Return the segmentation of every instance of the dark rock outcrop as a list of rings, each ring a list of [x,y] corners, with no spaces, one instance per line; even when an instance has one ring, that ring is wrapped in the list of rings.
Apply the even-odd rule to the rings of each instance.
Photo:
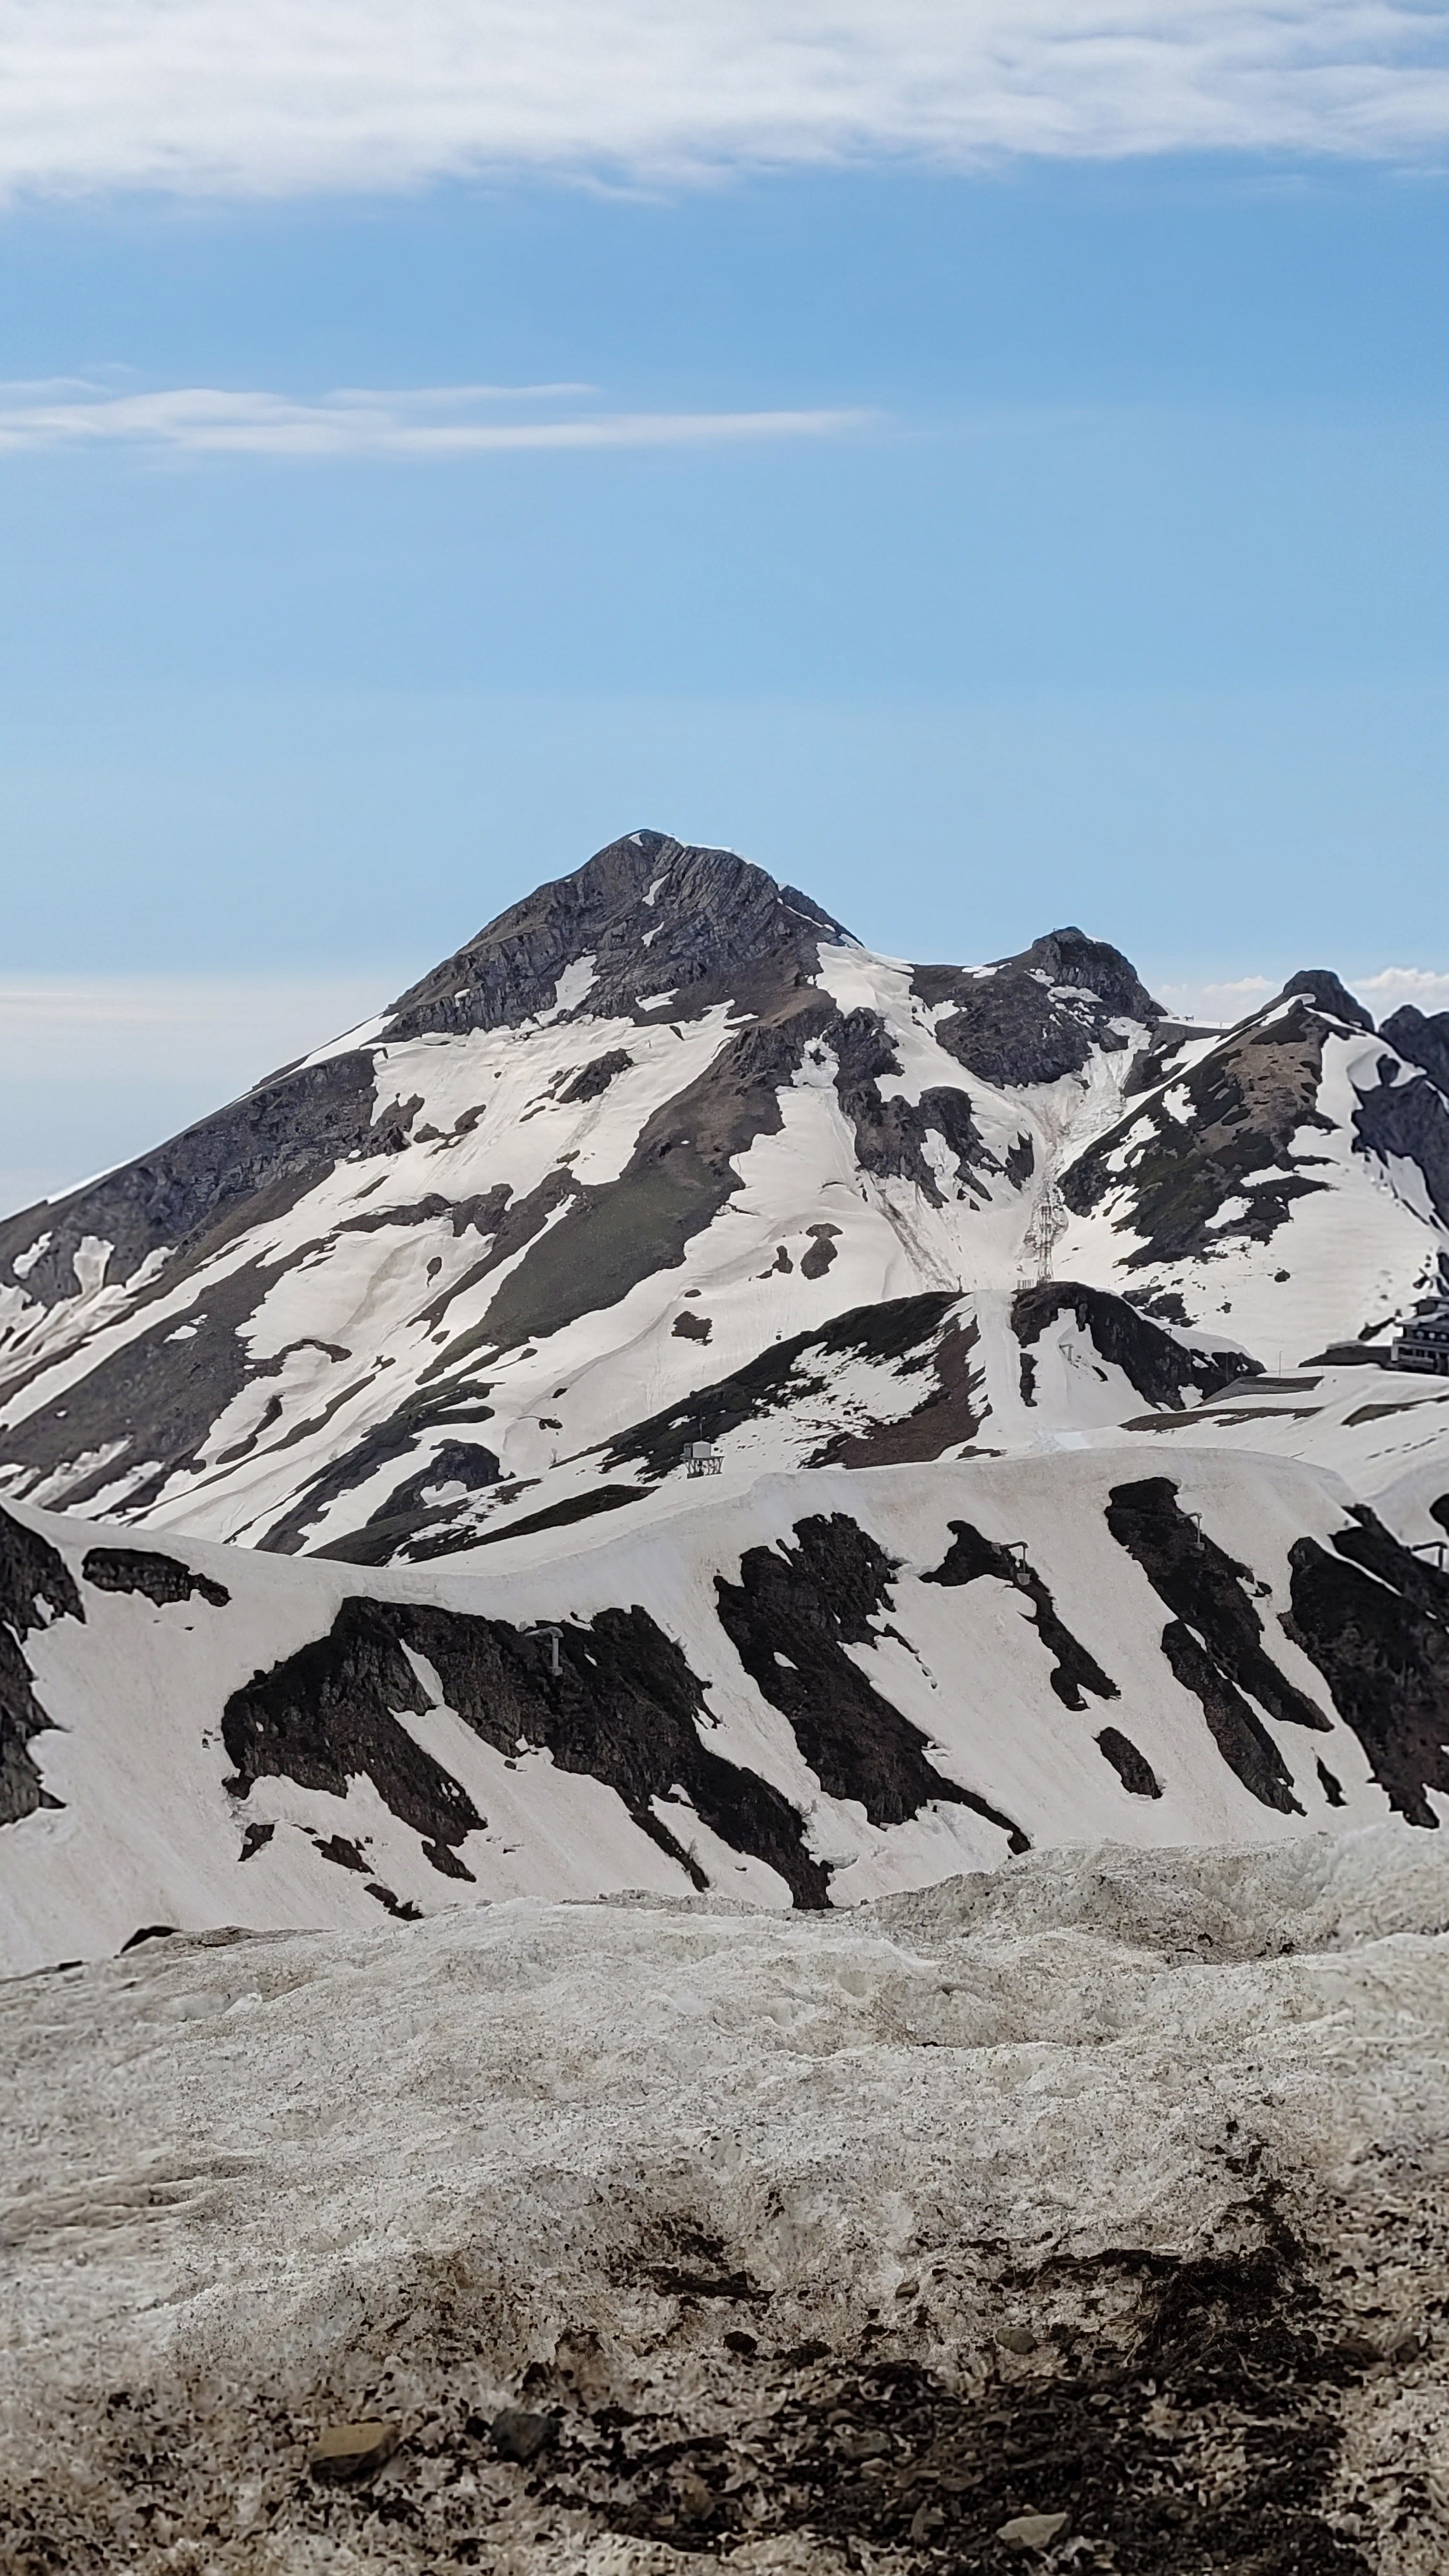
[[[1108,1702],[1120,1696],[1118,1686],[1061,1620],[1046,1582],[1023,1554],[1019,1559],[1007,1547],[987,1539],[969,1522],[952,1520],[953,1544],[939,1568],[922,1576],[923,1581],[950,1587],[963,1586],[984,1578],[1011,1585],[1032,1603],[1033,1624],[1054,1665],[1049,1679],[1055,1694],[1073,1711],[1085,1710],[1085,1690]]]
[[[1288,1633],[1324,1674],[1338,1711],[1360,1740],[1372,1771],[1394,1808],[1412,1824],[1433,1830],[1440,1822],[1426,1792],[1449,1793],[1449,1579],[1402,1546],[1365,1506],[1355,1506],[1352,1528],[1333,1534],[1333,1554],[1312,1538],[1303,1538],[1291,1549],[1291,1610],[1284,1623]]]
[[[1177,1680],[1199,1700],[1222,1757],[1257,1799],[1281,1813],[1304,1813],[1283,1759],[1256,1710],[1261,1707],[1273,1719],[1327,1732],[1331,1721],[1274,1664],[1263,1646],[1263,1622],[1245,1586],[1252,1580],[1249,1569],[1225,1553],[1180,1506],[1174,1482],[1160,1476],[1114,1487],[1106,1516],[1111,1535],[1141,1567],[1155,1591],[1175,1615],[1162,1632],[1162,1650]]]
[[[1449,1012],[1427,1016],[1412,1005],[1405,1005],[1380,1025],[1379,1035],[1399,1056],[1423,1069],[1445,1094],[1449,1096]]]
[[[684,845],[662,833],[644,829],[608,845],[573,874],[537,888],[398,998],[390,1036],[518,1024],[554,1006],[556,984],[569,966],[587,955],[595,962],[587,1006],[593,1013],[629,1016],[642,999],[667,990],[673,1018],[691,1017],[736,990],[742,975],[766,958],[807,977],[816,971],[821,935],[835,942],[851,936],[819,906],[729,851]]]
[[[1246,1375],[1261,1374],[1261,1364],[1239,1351],[1208,1351],[1191,1347],[1148,1319],[1120,1296],[1075,1282],[1051,1281],[1030,1284],[1018,1292],[1011,1311],[1012,1328],[1026,1352],[1061,1315],[1070,1313],[1103,1359],[1120,1367],[1138,1394],[1150,1405],[1182,1409],[1184,1388],[1194,1388],[1206,1399]]]
[[[1099,1748],[1115,1770],[1129,1794],[1155,1799],[1162,1797],[1162,1788],[1150,1764],[1128,1737],[1119,1730],[1110,1726],[1100,1731],[1096,1739]]]
[[[244,1799],[256,1779],[272,1774],[343,1796],[349,1779],[366,1773],[392,1812],[420,1835],[434,1867],[455,1876],[458,1846],[485,1822],[458,1783],[416,1744],[393,1712],[423,1712],[431,1705],[403,1648],[411,1647],[436,1670],[449,1705],[482,1740],[511,1760],[531,1746],[545,1747],[558,1768],[594,1778],[616,1791],[635,1824],[700,1888],[709,1883],[697,1860],[654,1809],[683,1795],[704,1824],[734,1848],[776,1868],[798,1905],[820,1907],[828,1901],[828,1872],[807,1852],[802,1818],[776,1788],[713,1752],[701,1731],[709,1724],[702,1687],[680,1651],[642,1608],[606,1609],[585,1626],[567,1621],[558,1632],[558,1673],[535,1637],[505,1622],[421,1605],[353,1599],[343,1604],[330,1632],[234,1693],[225,1710],[222,1735],[235,1768],[232,1793]]]
[[[1302,995],[1308,998],[1316,1007],[1348,1025],[1373,1033],[1374,1022],[1366,1007],[1350,993],[1336,974],[1326,968],[1299,971],[1284,984],[1280,999]]]
[[[716,1441],[746,1422],[811,1403],[826,1394],[835,1364],[855,1359],[884,1363],[905,1376],[931,1368],[956,1296],[948,1290],[852,1309],[822,1328],[777,1342],[728,1377],[691,1392],[686,1404],[648,1418],[611,1439],[603,1453],[610,1468],[638,1465],[653,1480],[679,1469],[692,1440]],[[957,1376],[948,1359],[946,1371],[909,1418],[920,1423],[931,1412],[923,1437],[939,1441],[909,1454],[934,1457],[951,1442],[969,1437],[976,1424],[968,1409],[947,1419],[936,1410],[944,1392],[956,1393]],[[891,1462],[857,1454],[851,1435],[841,1435],[807,1463],[875,1464]],[[902,1425],[886,1425],[882,1435],[899,1432]]]
[[[1442,1223],[1449,1226],[1449,1102],[1434,1081],[1416,1077],[1406,1082],[1384,1083],[1361,1097],[1353,1118],[1361,1146],[1383,1159],[1400,1157],[1419,1166],[1429,1198]]]
[[[955,1004],[934,1026],[938,1042],[969,1070],[996,1084],[1017,1085],[1051,1082],[1082,1068],[1094,1046],[1120,1050],[1128,1041],[1114,1023],[1122,1019],[1151,1027],[1162,1013],[1126,958],[1111,945],[1091,940],[1074,927],[1047,934],[1026,950],[982,972],[935,966],[917,968],[912,989],[930,1005]]]
[[[42,1807],[54,1807],[61,1803],[46,1791],[28,1745],[52,1723],[35,1695],[24,1643],[27,1636],[48,1626],[53,1617],[86,1617],[78,1590],[61,1556],[38,1534],[0,1508],[0,1828]]]
[[[213,1607],[227,1607],[231,1597],[225,1586],[171,1556],[148,1550],[101,1547],[88,1551],[81,1569],[86,1582],[103,1591],[143,1594],[158,1606],[183,1603],[197,1596]]]
[[[1266,1242],[1286,1219],[1296,1199],[1327,1186],[1312,1169],[1312,1155],[1291,1150],[1303,1131],[1330,1127],[1317,1106],[1327,1024],[1305,997],[1272,1019],[1243,1023],[1179,1079],[1184,1113],[1175,1116],[1158,1095],[1144,1100],[1088,1147],[1062,1174],[1061,1193],[1070,1210],[1083,1215],[1110,1201],[1117,1205],[1116,1226],[1143,1239],[1125,1258],[1134,1267],[1209,1254],[1233,1235]],[[1228,1201],[1244,1201],[1243,1210],[1218,1223]]]
[[[865,1676],[843,1648],[877,1641],[873,1620],[886,1608],[894,1567],[874,1540],[847,1515],[803,1519],[794,1528],[794,1545],[745,1551],[737,1584],[716,1576],[720,1623],[763,1696],[786,1716],[805,1759],[829,1796],[860,1802],[873,1825],[901,1824],[934,1801],[967,1805],[1004,1832],[1011,1851],[1028,1849],[1028,1838],[1001,1811],[934,1768],[923,1736]]]

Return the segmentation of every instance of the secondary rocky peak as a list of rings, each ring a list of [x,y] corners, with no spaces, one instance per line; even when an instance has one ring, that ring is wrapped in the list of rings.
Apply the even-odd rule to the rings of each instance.
[[[1404,1005],[1381,1024],[1379,1034],[1398,1055],[1426,1071],[1441,1090],[1449,1094],[1449,1011],[1428,1016],[1412,1005]]]
[[[1151,995],[1124,954],[1109,943],[1093,940],[1073,925],[1047,932],[1018,958],[1004,961],[1007,966],[1048,975],[1054,984],[1094,995],[1118,1015],[1150,1025],[1162,1016],[1162,1007]]]
[[[1287,980],[1277,1000],[1303,995],[1319,1009],[1351,1026],[1373,1033],[1375,1023],[1364,1005],[1350,993],[1337,975],[1329,969],[1301,970]]]
[[[1048,1083],[1081,1070],[1095,1046],[1118,1052],[1129,1040],[1122,1023],[1152,1028],[1163,1013],[1123,953],[1069,925],[1043,935],[1025,950],[980,969],[928,965],[917,970],[913,989],[932,1007],[951,1002],[956,1010],[936,1021],[936,1038],[966,1069],[992,1082],[1012,1085]]]
[[[690,1017],[764,968],[791,981],[815,975],[822,933],[835,942],[852,936],[811,899],[729,850],[685,844],[657,831],[640,829],[604,847],[572,875],[547,883],[513,906],[399,998],[390,1038],[516,1024],[563,1004],[603,1015],[627,1015],[667,998],[677,1019]]]

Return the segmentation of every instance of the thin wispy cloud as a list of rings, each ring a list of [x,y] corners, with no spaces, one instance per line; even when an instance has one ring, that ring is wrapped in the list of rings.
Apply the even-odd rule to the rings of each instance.
[[[564,451],[676,447],[832,436],[862,426],[871,415],[834,409],[695,413],[611,412],[570,408],[589,387],[458,387],[382,392],[346,388],[309,400],[271,392],[192,387],[121,393],[102,385],[67,379],[59,382],[0,385],[0,453],[127,447],[158,452],[297,458],[443,459],[523,450]],[[551,398],[553,414],[539,417],[537,407]],[[532,407],[532,416],[518,416],[518,406]]]
[[[1171,1015],[1212,1024],[1231,1024],[1258,1010],[1281,989],[1282,978],[1253,975],[1216,982],[1158,982],[1155,990]],[[1449,1010],[1449,972],[1416,967],[1398,966],[1361,973],[1348,972],[1344,980],[1379,1021],[1409,1002],[1428,1014]]]
[[[0,189],[72,191],[123,186],[249,194],[415,186],[441,177],[531,168],[676,181],[738,166],[831,164],[895,155],[968,165],[1010,154],[1086,158],[1172,151],[1281,151],[1400,157],[1437,150],[1449,132],[1449,11],[1442,0],[410,0],[146,0],[0,0]]]

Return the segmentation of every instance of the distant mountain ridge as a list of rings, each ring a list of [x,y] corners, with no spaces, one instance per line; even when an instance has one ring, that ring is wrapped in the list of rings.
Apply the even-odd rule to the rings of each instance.
[[[1370,1349],[1438,1283],[1449,1246],[1449,1027],[1402,1012],[1382,1031],[1326,969],[1297,975],[1278,999],[1221,1038],[1168,1022],[1125,956],[1071,927],[986,966],[913,965],[869,953],[822,907],[734,855],[636,831],[506,911],[371,1023],[275,1074],[148,1156],[0,1227],[0,1480],[30,1502],[280,1550],[386,1558],[466,1545],[556,1508],[571,1518],[631,1497],[682,1451],[686,1426],[741,1442],[752,1466],[931,1457],[1098,1436],[1153,1407],[1190,1412],[1246,1376],[1348,1344]],[[1048,1309],[1030,1298],[1055,1235]]]

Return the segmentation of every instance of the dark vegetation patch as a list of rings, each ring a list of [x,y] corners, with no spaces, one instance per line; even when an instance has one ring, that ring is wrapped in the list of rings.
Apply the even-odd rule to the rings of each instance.
[[[600,1096],[619,1075],[631,1069],[633,1059],[623,1049],[611,1049],[591,1060],[566,1086],[558,1096],[562,1104],[585,1103]]]
[[[1261,1363],[1240,1352],[1211,1352],[1188,1346],[1138,1312],[1123,1297],[1072,1281],[1044,1281],[1020,1289],[1011,1308],[1012,1328],[1025,1354],[1063,1314],[1070,1314],[1105,1362],[1120,1367],[1139,1396],[1152,1405],[1181,1409],[1184,1388],[1193,1387],[1206,1399],[1244,1376],[1261,1374]]]
[[[1307,1536],[1290,1550],[1292,1608],[1283,1620],[1287,1632],[1323,1673],[1340,1714],[1361,1742],[1373,1775],[1406,1821],[1431,1830],[1440,1822],[1425,1792],[1449,1793],[1449,1578],[1400,1545],[1366,1506],[1352,1506],[1353,1528],[1334,1533],[1332,1553]]]
[[[173,1557],[151,1551],[116,1548],[90,1549],[83,1561],[82,1572],[85,1580],[96,1588],[105,1591],[142,1594],[158,1606],[186,1602],[196,1595],[214,1607],[226,1607],[231,1596],[224,1586]]]
[[[1284,1676],[1263,1648],[1263,1622],[1246,1588],[1252,1571],[1222,1551],[1179,1506],[1176,1485],[1168,1478],[1150,1478],[1113,1488],[1105,1517],[1112,1537],[1131,1555],[1174,1616],[1162,1632],[1162,1649],[1177,1680],[1198,1699],[1223,1758],[1256,1798],[1280,1813],[1302,1813],[1287,1767],[1246,1693],[1275,1719],[1328,1732],[1330,1723],[1318,1706]]]
[[[1006,1546],[991,1541],[964,1519],[949,1522],[953,1544],[938,1568],[922,1576],[923,1581],[948,1587],[963,1587],[983,1578],[1009,1584],[1032,1603],[1033,1624],[1053,1661],[1050,1685],[1067,1707],[1079,1712],[1086,1708],[1085,1690],[1106,1702],[1121,1696],[1117,1685],[1061,1620],[1044,1579],[1025,1558],[1016,1558]]]
[[[1117,1224],[1145,1238],[1127,1257],[1132,1266],[1192,1258],[1234,1237],[1266,1242],[1287,1218],[1296,1199],[1327,1185],[1304,1169],[1312,1158],[1289,1151],[1295,1137],[1304,1127],[1332,1128],[1316,1106],[1326,1028],[1308,1000],[1302,998],[1268,1027],[1252,1024],[1231,1033],[1180,1078],[1190,1113],[1183,1122],[1153,1099],[1132,1110],[1079,1156],[1062,1177],[1061,1193],[1072,1211],[1083,1214],[1120,1195],[1125,1203]],[[1212,1222],[1227,1198],[1244,1198],[1247,1211],[1221,1227]]]
[[[1124,1787],[1130,1794],[1156,1799],[1162,1796],[1161,1784],[1147,1759],[1125,1734],[1111,1726],[1100,1731],[1096,1740],[1104,1756],[1116,1771]]]
[[[0,1508],[0,1827],[39,1809],[62,1804],[45,1789],[28,1744],[36,1735],[49,1729],[51,1721],[35,1696],[31,1672],[24,1650],[24,1638],[48,1626],[52,1617],[69,1616],[84,1622],[85,1614],[77,1587],[58,1552],[28,1526]]]
[[[958,1298],[955,1291],[943,1291],[852,1309],[818,1330],[800,1333],[771,1345],[728,1378],[689,1392],[686,1409],[676,1405],[618,1434],[605,1445],[604,1455],[611,1466],[637,1465],[654,1481],[683,1465],[687,1445],[696,1440],[717,1441],[741,1425],[825,1397],[830,1384],[829,1362],[857,1359],[895,1365],[901,1375],[929,1366],[933,1341]],[[827,1452],[810,1463],[826,1463]]]
[[[393,1813],[446,1855],[484,1822],[459,1784],[413,1742],[393,1711],[424,1712],[431,1705],[403,1648],[409,1645],[436,1669],[448,1704],[486,1743],[510,1760],[531,1746],[547,1747],[557,1768],[595,1778],[616,1791],[636,1825],[698,1885],[707,1883],[697,1862],[652,1808],[681,1789],[705,1825],[735,1850],[764,1860],[784,1878],[798,1904],[820,1907],[828,1901],[828,1873],[805,1849],[802,1819],[778,1790],[716,1754],[701,1737],[705,1692],[680,1651],[642,1608],[604,1610],[587,1626],[561,1625],[557,1675],[547,1645],[505,1622],[414,1604],[353,1600],[343,1604],[330,1632],[232,1695],[223,1716],[223,1738],[236,1772],[228,1787],[243,1798],[260,1776],[288,1776],[302,1786],[345,1795],[348,1779],[366,1773]]]
[[[938,1771],[927,1756],[927,1739],[865,1677],[844,1647],[878,1642],[874,1621],[886,1608],[896,1566],[848,1514],[809,1517],[795,1525],[794,1544],[746,1551],[737,1584],[715,1577],[720,1622],[758,1689],[788,1720],[801,1752],[829,1796],[860,1803],[873,1825],[888,1826],[906,1821],[934,1802],[965,1804],[1005,1833],[1012,1852],[1029,1849],[1029,1839],[1007,1816]]]

